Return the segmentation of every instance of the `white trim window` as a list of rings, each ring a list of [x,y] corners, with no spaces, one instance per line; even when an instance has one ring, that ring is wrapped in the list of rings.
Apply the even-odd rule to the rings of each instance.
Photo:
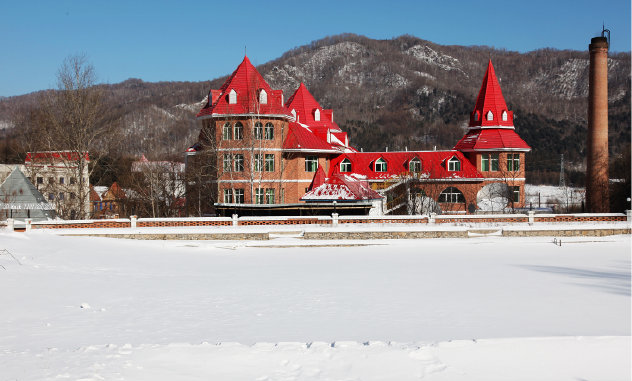
[[[452,157],[452,158],[448,160],[448,171],[460,171],[461,169],[461,163],[459,159],[455,156]]]
[[[492,171],[498,171],[499,169],[499,154],[482,154],[481,157],[481,171],[485,172]]]
[[[262,104],[267,104],[268,102],[267,92],[263,89],[261,89],[259,93],[259,103]]]
[[[274,204],[275,202],[275,189],[271,188],[267,188],[269,189],[266,189],[265,202],[267,204]]]
[[[244,189],[242,188],[236,188],[238,189],[234,189],[234,202],[239,204],[243,204],[245,201],[245,196]]]
[[[519,171],[520,167],[520,154],[518,153],[511,153],[507,154],[507,170],[513,172]]]
[[[317,107],[314,111],[314,120],[316,121],[320,121],[320,111]]]
[[[274,154],[265,154],[265,171],[268,172],[274,172],[275,170],[275,165]]]
[[[512,201],[515,203],[519,203],[520,201],[520,186],[511,186],[509,187],[512,195]]]
[[[242,154],[236,154],[235,153],[233,162],[234,166],[234,171],[237,172],[243,172],[244,170],[244,155]]]
[[[409,172],[413,173],[417,173],[421,172],[421,160],[417,157],[416,157],[409,161]]]
[[[234,139],[237,140],[243,140],[243,124],[240,122],[236,122],[234,128]]]
[[[222,132],[222,139],[225,140],[231,140],[232,138],[232,131],[231,124],[227,122],[227,123],[224,124]]]
[[[508,115],[507,111],[503,111],[501,116],[502,120],[503,121],[507,121],[508,119]]]
[[[264,189],[262,188],[256,188],[255,193],[255,204],[264,204],[265,199],[264,198]]]
[[[455,187],[447,187],[439,196],[438,201],[441,203],[465,203],[465,199],[463,193]]]
[[[254,154],[254,171],[257,172],[261,172],[263,169],[263,155],[261,154]]]
[[[352,171],[352,166],[350,161],[347,157],[340,162],[340,172],[344,173],[348,173]]]
[[[223,157],[223,171],[226,172],[231,172],[232,170],[232,159],[231,154],[224,154]]]
[[[264,130],[266,140],[273,140],[274,138],[274,126],[271,122],[267,122],[265,126],[265,132]]]
[[[231,104],[236,104],[237,102],[237,94],[235,90],[233,89],[231,89],[228,95],[228,103]]]
[[[374,167],[374,171],[377,172],[387,172],[387,162],[382,158],[378,158],[375,162]]]
[[[232,189],[224,189],[223,192],[223,202],[226,203],[233,203],[233,193]]]
[[[264,135],[264,131],[263,126],[261,122],[256,122],[254,126],[254,138],[257,140],[262,140]]]
[[[308,172],[316,172],[318,167],[318,157],[316,156],[307,156],[305,159],[305,171]]]
[[[487,116],[487,121],[493,121],[494,117],[493,113],[490,111],[492,110],[488,111]]]

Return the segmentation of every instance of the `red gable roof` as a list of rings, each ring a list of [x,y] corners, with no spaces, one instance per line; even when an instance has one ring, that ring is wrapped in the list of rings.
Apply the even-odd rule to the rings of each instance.
[[[246,55],[242,62],[226,81],[220,89],[210,91],[207,105],[196,116],[201,117],[215,115],[253,114],[280,115],[290,117],[288,111],[284,106],[282,102],[282,90],[273,90],[251,63]],[[265,103],[259,102],[261,91],[265,91],[267,100]],[[234,90],[236,97],[236,103],[230,103],[229,95]]]
[[[83,160],[90,161],[89,157],[88,152],[84,152],[81,154],[75,151],[41,151],[39,152],[28,152],[25,160],[25,164],[34,163],[47,163],[67,161],[78,161],[81,156],[83,156]]]
[[[350,176],[342,174],[336,174],[326,179],[325,182],[307,192],[301,199],[301,201],[348,201],[371,200],[384,198],[372,189],[371,189],[367,181],[359,180]]]
[[[453,148],[464,152],[471,151],[484,151],[505,150],[530,151],[531,147],[516,133],[514,129],[471,129]]]
[[[508,110],[491,61],[490,59],[483,81],[482,85],[477,98],[474,110],[471,114],[469,126],[472,127],[501,126],[513,127],[513,112]],[[488,120],[488,114],[491,110],[491,114],[492,120]],[[506,112],[506,120],[503,121],[503,112]]]
[[[331,160],[330,173],[334,174],[340,171],[340,163],[347,158],[351,163],[351,171],[348,175],[367,180],[385,180],[411,174],[409,168],[409,162],[417,157],[421,162],[421,173],[411,175],[421,179],[438,180],[454,179],[473,180],[479,180],[484,178],[460,151],[428,151],[412,152],[358,152],[342,154]],[[461,162],[461,169],[457,171],[449,171],[447,161],[455,157]],[[386,161],[387,167],[385,172],[375,172],[375,162],[380,158]]]

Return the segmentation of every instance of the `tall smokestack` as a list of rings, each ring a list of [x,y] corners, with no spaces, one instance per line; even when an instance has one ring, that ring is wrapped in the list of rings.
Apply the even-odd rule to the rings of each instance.
[[[588,113],[587,159],[586,202],[588,213],[600,213],[609,212],[608,144],[608,96],[607,57],[609,45],[608,40],[604,35],[607,30],[605,28],[601,37],[592,38],[589,46],[590,58]]]

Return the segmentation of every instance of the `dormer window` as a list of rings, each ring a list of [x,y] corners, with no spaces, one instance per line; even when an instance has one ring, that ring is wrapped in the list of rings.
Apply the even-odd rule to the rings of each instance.
[[[507,121],[508,117],[507,111],[503,111],[502,114],[501,119],[502,117],[502,121]]]
[[[228,95],[228,103],[231,104],[236,104],[237,102],[237,94],[235,90],[233,89],[231,89]]]
[[[417,173],[421,172],[421,162],[419,158],[417,157],[416,157],[409,161],[409,172],[413,173]]]
[[[291,114],[294,118],[295,120],[297,115],[296,112],[296,111],[297,110],[293,109],[291,110]]]
[[[480,117],[479,113],[477,110],[474,114],[474,121],[478,122]]]
[[[345,173],[351,172],[352,169],[350,160],[347,158],[346,158],[340,162],[340,172]]]
[[[386,172],[387,170],[387,162],[382,158],[380,158],[376,160],[374,166],[374,171],[377,172]]]
[[[261,89],[259,93],[259,103],[262,104],[267,104],[268,100],[266,91],[263,89]]]
[[[316,121],[320,121],[320,111],[319,109],[315,109],[314,114],[314,120]]]
[[[457,157],[455,156],[452,157],[452,158],[448,160],[448,166],[447,164],[448,170],[449,171],[460,171],[461,169],[461,163]]]
[[[493,121],[494,117],[493,113],[490,111],[489,110],[486,117],[487,119],[487,121]]]

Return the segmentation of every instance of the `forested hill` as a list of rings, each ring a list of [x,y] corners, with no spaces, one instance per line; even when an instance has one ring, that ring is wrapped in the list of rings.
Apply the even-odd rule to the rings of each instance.
[[[366,150],[434,149],[451,148],[462,135],[480,87],[488,61],[492,60],[509,108],[514,111],[517,131],[534,149],[528,162],[531,170],[558,168],[560,154],[565,154],[566,161],[580,166],[583,156],[586,130],[589,58],[588,51],[563,51],[547,49],[521,53],[485,47],[442,46],[411,36],[403,36],[389,40],[375,40],[355,35],[340,35],[325,38],[287,52],[282,57],[257,67],[274,89],[284,89],[285,99],[289,98],[300,82],[304,82],[323,107],[333,109],[336,122],[349,133],[352,146]],[[107,92],[113,120],[118,120],[127,134],[119,146],[120,154],[160,156],[177,155],[196,140],[200,125],[193,118],[210,88],[218,89],[227,77],[210,81],[149,83],[134,79],[111,85],[103,85]],[[630,148],[630,53],[609,54],[610,147],[615,156]],[[0,99],[0,127],[10,136],[12,118],[37,100],[41,93]]]

